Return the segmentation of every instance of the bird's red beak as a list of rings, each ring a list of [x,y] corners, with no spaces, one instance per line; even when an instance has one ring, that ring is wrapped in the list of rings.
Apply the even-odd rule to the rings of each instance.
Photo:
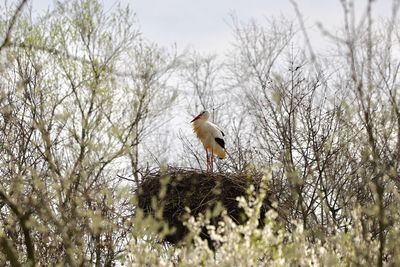
[[[201,117],[201,115],[197,115],[191,122],[192,123],[197,120]]]

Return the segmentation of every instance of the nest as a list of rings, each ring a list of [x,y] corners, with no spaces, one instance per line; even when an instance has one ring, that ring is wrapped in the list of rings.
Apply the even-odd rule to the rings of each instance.
[[[189,232],[182,222],[187,214],[186,207],[190,209],[190,214],[196,216],[200,213],[214,210],[216,206],[220,204],[227,212],[228,216],[239,224],[244,223],[247,219],[245,213],[238,205],[237,196],[247,196],[247,191],[250,185],[254,186],[256,192],[260,190],[262,173],[254,173],[250,175],[242,174],[207,173],[196,170],[190,170],[171,168],[163,172],[157,171],[146,176],[136,190],[136,194],[138,201],[138,207],[142,209],[145,215],[155,216],[156,208],[162,207],[162,220],[168,223],[168,226],[174,230],[165,236],[162,240],[174,244],[183,241]],[[271,200],[274,195],[270,189],[264,200],[259,220],[261,226],[263,224],[265,212],[271,209]],[[202,229],[201,236],[211,242],[206,229]],[[220,215],[211,219],[212,224],[217,225]]]

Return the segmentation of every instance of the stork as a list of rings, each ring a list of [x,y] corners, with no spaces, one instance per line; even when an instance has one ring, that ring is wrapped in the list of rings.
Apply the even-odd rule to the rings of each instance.
[[[218,156],[220,159],[224,159],[226,155],[224,138],[224,134],[220,128],[212,122],[208,121],[210,114],[208,111],[203,111],[198,115],[191,121],[194,133],[195,133],[202,143],[206,151],[207,165],[207,171],[213,171],[213,166],[214,154]]]

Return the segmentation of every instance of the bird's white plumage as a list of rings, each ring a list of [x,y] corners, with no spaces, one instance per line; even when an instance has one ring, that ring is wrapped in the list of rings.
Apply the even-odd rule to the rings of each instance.
[[[209,114],[206,110],[199,115],[192,121],[193,125],[193,130],[202,143],[206,150],[222,159],[226,156],[224,145],[224,138],[223,133],[219,127],[212,122],[208,121]]]

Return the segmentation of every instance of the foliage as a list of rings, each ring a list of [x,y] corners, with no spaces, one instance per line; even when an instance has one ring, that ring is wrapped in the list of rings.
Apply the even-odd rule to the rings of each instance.
[[[11,252],[16,250],[19,260],[32,264],[37,261],[43,265],[68,263],[73,266],[85,261],[109,266],[126,247],[131,227],[127,221],[132,216],[134,207],[130,204],[129,186],[122,184],[116,173],[127,170],[138,180],[140,151],[140,146],[147,135],[157,126],[160,114],[169,107],[174,98],[174,93],[167,89],[165,80],[176,65],[176,57],[142,39],[134,24],[129,9],[118,8],[112,13],[107,13],[97,1],[70,1],[57,5],[52,13],[33,21],[27,16],[20,16],[12,38],[2,56],[7,58],[1,76],[0,105],[2,110],[0,137],[2,141],[0,171],[2,178],[2,186],[0,190],[2,235]],[[134,59],[132,64],[126,65],[126,58]]]
[[[27,1],[2,6],[0,20],[0,265],[70,265],[138,265],[175,266],[202,265],[213,266],[362,265],[395,266],[400,264],[399,252],[400,121],[398,70],[400,66],[398,17],[399,1],[394,0],[392,18],[379,22],[372,17],[373,1],[367,1],[363,18],[356,20],[352,1],[340,1],[343,8],[343,27],[333,34],[320,27],[330,44],[328,52],[314,52],[297,5],[292,1],[300,19],[298,24],[282,18],[244,22],[233,16],[231,22],[234,41],[225,58],[190,51],[181,56],[172,48],[164,48],[147,40],[139,30],[134,14],[129,9],[118,5],[107,11],[98,0],[55,1],[54,9],[36,16],[27,9]],[[227,206],[217,222],[205,212],[185,211],[190,215],[183,219],[188,232],[186,242],[173,245],[160,241],[172,230],[158,215],[162,213],[155,204],[151,212],[140,209],[134,194],[153,168],[162,169],[161,160],[179,161],[178,166],[202,167],[204,160],[200,145],[182,132],[179,136],[184,151],[168,145],[174,135],[168,128],[168,120],[174,113],[183,118],[183,108],[192,115],[199,107],[213,111],[212,118],[224,129],[229,157],[224,161],[217,161],[218,174],[212,175],[197,171],[188,175],[203,180],[185,187],[200,196],[216,184],[205,182],[222,177],[245,177],[250,173],[262,174],[275,197],[279,215],[272,209],[265,214],[262,208],[265,195],[264,187],[244,189],[234,196],[224,192],[249,218],[237,224]],[[168,184],[163,190],[161,182],[157,190],[147,192],[150,199],[161,192],[174,196]],[[212,250],[202,236],[205,228],[213,245]],[[176,176],[173,172],[165,177],[173,180]],[[225,191],[239,188],[226,186]]]
[[[142,238],[140,243],[137,239],[130,244],[127,259],[128,265],[139,266],[146,264],[160,266],[185,266],[189,265],[204,266],[308,266],[316,265],[321,266],[371,265],[379,260],[379,241],[373,238],[368,231],[368,227],[362,223],[363,212],[361,207],[355,208],[350,216],[355,223],[349,224],[345,231],[335,231],[333,226],[331,234],[322,235],[315,239],[311,239],[310,230],[304,229],[301,223],[294,221],[291,232],[277,221],[278,214],[273,210],[267,211],[264,223],[260,226],[258,220],[266,191],[265,189],[255,195],[254,189],[249,191],[249,198],[238,197],[239,206],[243,208],[246,214],[250,219],[243,224],[238,224],[225,212],[217,226],[212,223],[209,217],[200,214],[196,217],[187,218],[186,224],[192,233],[192,240],[179,247],[165,247],[147,235],[156,229],[150,230],[150,225],[158,225],[150,216],[143,222],[141,216],[137,221],[139,228],[146,228],[145,231],[134,232],[136,236]],[[393,240],[387,242],[385,263],[395,264],[398,262],[397,241]],[[205,227],[216,246],[211,250],[206,241],[199,236]],[[394,237],[398,234],[398,227],[397,222],[389,234]],[[263,180],[270,179],[267,174]],[[151,257],[147,255],[151,250]]]

